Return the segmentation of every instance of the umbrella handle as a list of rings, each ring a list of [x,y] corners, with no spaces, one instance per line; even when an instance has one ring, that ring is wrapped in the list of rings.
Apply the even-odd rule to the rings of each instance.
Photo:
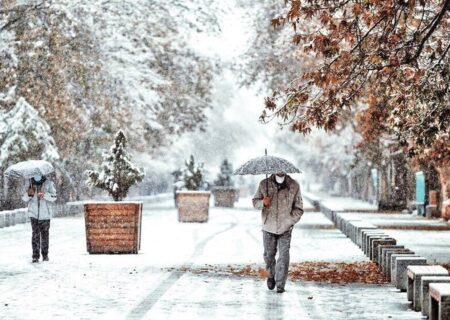
[[[268,178],[268,174],[266,174],[266,187],[267,197],[269,197],[269,187]],[[267,148],[265,149],[266,163],[266,168],[267,166]]]

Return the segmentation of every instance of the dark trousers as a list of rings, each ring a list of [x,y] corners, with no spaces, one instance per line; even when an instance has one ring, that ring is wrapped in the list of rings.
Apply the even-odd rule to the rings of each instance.
[[[33,259],[39,259],[41,251],[43,257],[48,256],[49,242],[49,236],[50,220],[39,220],[31,217],[32,233],[32,243]]]
[[[284,288],[287,279],[289,266],[290,254],[289,255],[292,230],[291,230],[279,235],[263,231],[264,255],[264,259],[266,264],[266,268],[269,274],[269,277],[275,278],[276,286],[282,288]],[[277,252],[278,250],[278,259],[275,258]]]

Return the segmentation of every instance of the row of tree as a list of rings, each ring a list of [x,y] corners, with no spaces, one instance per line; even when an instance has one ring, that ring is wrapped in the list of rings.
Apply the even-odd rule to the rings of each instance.
[[[191,130],[202,127],[211,98],[211,79],[219,67],[213,58],[205,57],[196,52],[190,42],[191,33],[218,33],[217,12],[209,1],[198,0],[195,6],[191,1],[127,1],[98,3],[90,1],[28,1],[2,1],[0,9],[0,108],[0,172],[13,163],[30,158],[50,159],[58,167],[57,176],[62,201],[73,200],[90,193],[85,183],[85,169],[98,163],[110,137],[120,128],[125,127],[134,151],[152,153],[162,146],[170,144],[173,138]]]
[[[190,160],[185,161],[185,167],[172,172],[174,180],[174,190],[189,190],[193,191],[204,190],[209,190],[212,185],[223,187],[234,187],[233,174],[233,169],[231,164],[226,158],[222,163],[220,167],[220,171],[218,174],[216,179],[213,184],[206,181],[204,173],[204,164],[197,162],[192,154],[189,159]]]
[[[369,1],[327,1],[289,0],[264,3],[265,11],[254,19],[254,27],[261,31],[254,38],[254,44],[248,52],[247,82],[259,78],[270,79],[269,87],[274,93],[267,98],[261,121],[266,122],[276,119],[296,132],[314,135],[306,139],[289,137],[292,150],[306,151],[298,143],[307,143],[317,138],[313,127],[335,132],[336,142],[353,131],[355,150],[350,153],[339,147],[340,156],[316,160],[301,153],[305,163],[321,172],[324,179],[329,181],[331,176],[341,181],[342,191],[366,198],[369,193],[371,168],[377,168],[380,174],[380,206],[388,208],[405,208],[407,200],[413,199],[414,171],[422,170],[428,178],[428,188],[441,191],[441,201],[450,198],[450,103],[450,0],[422,1],[373,0]],[[351,158],[338,165],[334,162],[350,154]],[[269,48],[261,54],[260,47]],[[335,146],[326,149],[328,155]],[[325,147],[318,145],[315,150]]]

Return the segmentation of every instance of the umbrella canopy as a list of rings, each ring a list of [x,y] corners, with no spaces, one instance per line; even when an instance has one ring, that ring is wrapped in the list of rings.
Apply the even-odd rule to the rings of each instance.
[[[265,155],[265,156],[258,157],[250,160],[245,163],[236,170],[234,171],[233,175],[249,175],[270,174],[274,174],[282,172],[285,173],[301,173],[301,171],[288,161],[284,159],[277,157]]]
[[[54,172],[54,167],[48,161],[40,160],[29,160],[27,161],[19,162],[7,168],[7,169],[4,173],[5,178],[11,178],[13,179],[24,178],[28,179],[36,175],[47,175]]]

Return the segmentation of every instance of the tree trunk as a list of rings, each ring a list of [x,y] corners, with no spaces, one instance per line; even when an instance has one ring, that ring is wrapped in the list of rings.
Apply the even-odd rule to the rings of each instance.
[[[399,154],[392,155],[387,164],[380,169],[380,191],[379,210],[401,210],[406,208],[408,195],[408,180],[407,178],[408,170],[405,157],[402,153],[397,153]]]
[[[441,216],[445,219],[450,219],[450,167],[440,167],[442,168],[437,168],[438,176],[440,184],[439,196],[438,209],[441,213]]]

